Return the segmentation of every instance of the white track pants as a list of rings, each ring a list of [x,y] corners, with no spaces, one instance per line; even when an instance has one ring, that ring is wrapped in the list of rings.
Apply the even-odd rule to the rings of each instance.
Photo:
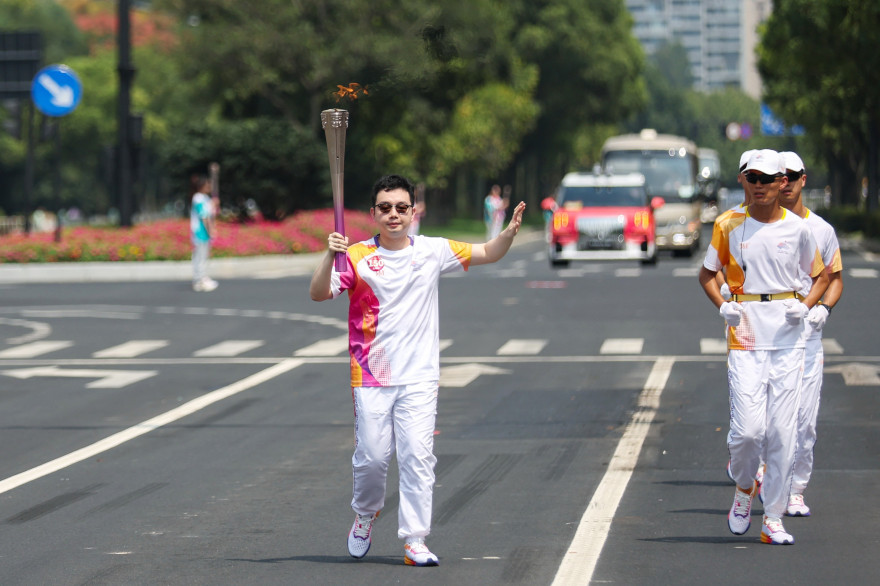
[[[438,381],[410,385],[383,387],[353,387],[355,418],[355,450],[352,458],[353,476],[352,510],[360,514],[371,514],[381,510],[385,502],[387,472],[392,455],[392,450],[396,448],[399,471],[399,489],[398,538],[427,536],[430,532],[436,457],[432,454],[437,407]]]
[[[803,494],[810,479],[813,468],[813,454],[817,436],[817,421],[820,403],[821,389],[823,381],[824,353],[821,335],[814,335],[807,339],[804,366],[804,371],[801,383],[800,402],[798,417],[798,426],[797,447],[793,472],[793,478],[791,490],[791,494]]]
[[[211,246],[211,241],[193,241],[192,263],[193,273],[193,284],[207,277],[207,265],[210,254]]]
[[[728,370],[730,405],[730,431],[728,435],[728,445],[731,461],[731,473],[737,485],[743,488],[751,487],[761,458],[762,444],[766,450],[766,466],[764,480],[764,512],[771,517],[781,517],[787,508],[797,439],[797,420],[799,400],[799,387],[804,361],[804,349],[786,349],[782,350],[731,350],[728,354]]]

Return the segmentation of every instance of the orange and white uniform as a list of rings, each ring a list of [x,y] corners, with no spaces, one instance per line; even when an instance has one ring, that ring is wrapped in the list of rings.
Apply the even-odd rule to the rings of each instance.
[[[737,327],[728,327],[728,376],[730,403],[730,429],[728,443],[731,459],[731,475],[740,487],[751,487],[761,456],[762,445],[766,442],[766,470],[764,480],[764,513],[771,517],[781,517],[786,510],[796,444],[798,389],[804,357],[805,324],[791,325],[786,320],[786,310],[790,304],[801,302],[793,296],[789,298],[766,301],[744,301],[742,319]],[[824,269],[815,241],[805,222],[795,214],[783,209],[781,220],[765,224],[752,218],[746,208],[741,211],[733,210],[714,225],[712,240],[704,260],[704,267],[714,272],[724,269],[734,299],[739,295],[792,294],[802,289],[802,275],[818,276]]]
[[[811,476],[814,461],[813,450],[817,438],[816,429],[823,378],[824,356],[821,330],[815,330],[811,324],[806,323],[806,347],[803,376],[801,382],[800,405],[798,415],[798,443],[793,471],[791,494],[803,494]],[[823,261],[830,272],[840,272],[843,268],[839,243],[833,227],[825,220],[808,209],[804,220],[810,229],[816,241]],[[808,292],[811,285],[811,279],[804,274],[802,293]]]

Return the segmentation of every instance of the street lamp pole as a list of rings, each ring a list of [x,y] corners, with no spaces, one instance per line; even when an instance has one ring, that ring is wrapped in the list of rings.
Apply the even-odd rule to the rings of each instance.
[[[118,0],[118,73],[119,77],[117,147],[117,192],[121,226],[128,227],[132,226],[132,171],[130,126],[131,86],[135,73],[135,69],[131,62],[130,9],[130,0]]]

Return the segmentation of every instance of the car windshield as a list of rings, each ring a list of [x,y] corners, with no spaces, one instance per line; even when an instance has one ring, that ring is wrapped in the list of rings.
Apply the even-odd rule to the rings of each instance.
[[[585,207],[615,207],[646,206],[646,198],[644,188],[636,186],[615,186],[611,187],[577,186],[566,186],[561,189],[561,204],[572,202],[578,202]]]
[[[647,151],[610,151],[605,154],[605,167],[617,174],[638,172],[645,176],[645,188],[649,196],[662,196],[668,203],[690,202],[696,192],[694,172],[695,159],[693,155],[682,156],[676,151]]]

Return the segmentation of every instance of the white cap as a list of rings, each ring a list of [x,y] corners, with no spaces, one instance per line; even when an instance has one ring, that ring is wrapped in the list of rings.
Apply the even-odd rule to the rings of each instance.
[[[750,157],[756,150],[752,149],[743,152],[740,158],[739,167],[740,172],[743,172]]]
[[[765,174],[770,175],[784,174],[786,170],[785,163],[780,153],[770,149],[761,149],[753,152],[750,157],[746,165],[746,171],[759,171]]]
[[[787,151],[779,153],[783,156],[786,169],[795,172],[801,172],[805,171],[805,167],[800,157],[795,152]]]

